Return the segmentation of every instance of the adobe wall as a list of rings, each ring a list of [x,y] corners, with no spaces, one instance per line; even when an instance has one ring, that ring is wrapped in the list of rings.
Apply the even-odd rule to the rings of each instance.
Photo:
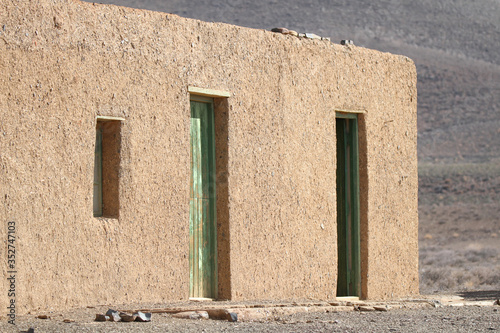
[[[334,299],[336,284],[335,109],[367,110],[361,119],[362,252],[363,298],[393,298],[418,294],[416,71],[413,62],[405,57],[318,40],[301,39],[265,31],[181,18],[175,15],[67,0],[44,0],[33,2],[9,0],[0,2],[0,195],[1,241],[7,240],[7,221],[16,222],[16,304],[19,313],[93,304],[111,304],[187,300],[189,288],[189,101],[188,86],[221,90],[232,93],[219,109],[226,112],[219,132],[227,133],[226,151],[218,156],[226,171],[218,174],[218,192],[227,203],[219,215],[222,231],[219,235],[220,250],[230,254],[220,288],[221,295],[235,300],[299,298]],[[119,219],[93,218],[92,197],[96,116],[122,117]],[[2,248],[0,263],[3,276],[7,275],[6,247]],[[0,314],[5,315],[9,297],[0,294]],[[7,280],[2,278],[3,291],[8,289]]]

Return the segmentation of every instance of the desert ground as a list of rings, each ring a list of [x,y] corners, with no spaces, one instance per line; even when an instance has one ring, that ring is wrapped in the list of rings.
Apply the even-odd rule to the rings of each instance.
[[[15,326],[8,324],[3,320],[0,324],[0,332],[26,332],[31,328],[36,332],[223,332],[227,331],[236,332],[491,332],[500,331],[500,305],[481,306],[477,305],[460,306],[440,306],[429,298],[429,302],[392,304],[388,312],[373,311],[369,312],[357,311],[318,311],[303,312],[286,315],[272,315],[265,318],[249,321],[230,322],[226,320],[198,319],[186,319],[174,318],[172,314],[162,313],[153,313],[151,322],[94,322],[95,313],[104,313],[108,307],[98,307],[75,309],[65,312],[48,313],[49,319],[39,319],[37,313],[18,317]],[[500,293],[481,292],[467,294],[465,299],[473,300],[499,298]]]
[[[448,166],[438,167],[421,163],[419,170],[419,216],[420,290],[421,294],[471,292],[485,290],[500,291],[500,203],[500,172],[498,166],[485,164],[481,167],[477,164],[455,164],[454,169]]]

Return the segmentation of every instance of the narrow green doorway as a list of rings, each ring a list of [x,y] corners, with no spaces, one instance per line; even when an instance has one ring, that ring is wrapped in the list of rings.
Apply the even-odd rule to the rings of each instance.
[[[357,117],[355,114],[337,113],[336,117],[337,155],[337,221],[338,243],[338,271],[337,296],[360,296],[360,249],[359,194],[359,176],[358,131]]]
[[[213,99],[200,96],[191,95],[190,105],[191,113],[190,144],[191,155],[190,224],[190,252],[189,256],[190,276],[190,288],[189,297],[194,298],[217,298],[217,247],[216,200],[214,118]]]

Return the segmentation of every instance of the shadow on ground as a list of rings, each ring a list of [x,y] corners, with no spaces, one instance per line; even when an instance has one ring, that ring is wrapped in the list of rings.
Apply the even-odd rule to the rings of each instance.
[[[475,301],[492,300],[496,299],[500,299],[500,290],[491,290],[487,291],[475,291],[461,292],[457,294],[462,297],[466,300]]]

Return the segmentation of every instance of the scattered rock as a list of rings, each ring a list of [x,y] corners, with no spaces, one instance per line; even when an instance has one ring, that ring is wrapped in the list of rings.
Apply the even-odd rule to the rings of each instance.
[[[120,315],[118,311],[112,309],[108,309],[107,313],[106,311],[106,316],[108,316],[110,321],[117,322],[121,321],[121,319]]]
[[[232,322],[236,322],[238,321],[238,317],[237,313],[232,312],[228,312],[228,321]]]
[[[96,321],[100,321],[102,322],[110,320],[110,317],[102,314],[96,314],[95,322]]]
[[[312,39],[318,39],[330,41],[330,37],[322,37],[312,33],[298,33],[297,31],[286,29],[288,28],[278,27],[280,28],[275,28],[271,29],[272,32],[279,33],[287,35],[291,35],[297,37],[307,38]]]
[[[151,321],[152,313],[146,313],[139,311],[135,313],[131,314],[124,312],[119,312],[109,308],[105,315],[101,314],[96,314],[95,321],[104,322],[104,321],[123,322],[130,322],[134,321],[143,322],[147,322]]]
[[[210,320],[211,319],[220,320],[228,320],[229,312],[225,309],[208,309],[206,310],[209,315]]]
[[[37,318],[42,319],[49,319],[51,318],[47,315],[38,315]]]
[[[146,313],[139,311],[138,312],[134,314],[138,316],[136,318],[135,320],[139,322],[147,322],[151,321],[152,313]]]
[[[64,319],[63,322],[66,323],[72,323],[76,321],[72,319],[71,319]]]
[[[309,33],[305,33],[305,37],[311,39],[321,39],[321,36],[315,35],[317,34]]]
[[[239,319],[237,313],[228,311],[227,309],[207,309],[206,311],[208,314],[210,319],[221,320],[227,320],[231,322],[235,322]]]
[[[286,28],[280,27],[278,28],[274,28],[270,30],[273,32],[285,34],[287,34],[291,31]]]
[[[120,315],[121,321],[126,322],[131,322],[136,320],[137,316],[136,314],[132,315],[125,313],[122,312],[118,315]]]
[[[368,312],[375,311],[375,308],[370,306],[359,306],[358,309],[359,311],[364,312]]]

